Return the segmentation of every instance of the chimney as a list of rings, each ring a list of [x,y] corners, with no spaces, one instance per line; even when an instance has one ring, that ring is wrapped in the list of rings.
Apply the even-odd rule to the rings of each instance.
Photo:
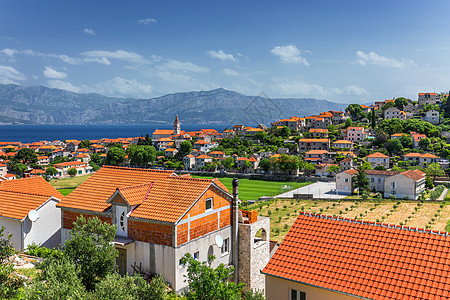
[[[233,190],[233,197],[231,209],[231,235],[232,257],[232,263],[235,269],[234,274],[234,279],[235,283],[238,283],[238,269],[239,259],[238,255],[239,251],[238,238],[238,226],[239,228],[238,219],[239,210],[238,207],[238,190],[239,180],[235,177],[232,182]]]

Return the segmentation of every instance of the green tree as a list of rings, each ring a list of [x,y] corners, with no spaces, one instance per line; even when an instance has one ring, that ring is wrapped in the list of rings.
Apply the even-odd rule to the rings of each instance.
[[[13,164],[12,168],[11,168],[14,173],[19,175],[22,176],[26,170],[27,172],[28,166],[22,163],[16,163],[14,164]]]
[[[71,232],[71,238],[66,241],[62,249],[64,255],[74,263],[80,270],[79,276],[83,284],[88,290],[92,290],[97,282],[114,272],[117,251],[111,242],[115,239],[116,227],[102,221],[96,217],[86,219],[82,215],[74,222],[74,226]]]
[[[386,171],[386,168],[384,166],[380,165],[378,166],[377,166],[373,169],[376,170],[381,170]]]
[[[4,238],[5,227],[3,225],[0,229],[0,299],[8,299],[16,297],[20,293],[22,286],[23,288],[24,281],[13,273],[15,269],[9,259],[15,252],[12,246],[10,240],[12,235],[9,235]]]
[[[206,262],[201,262],[195,259],[188,253],[182,259],[183,266],[187,266],[187,271],[186,280],[189,286],[185,295],[187,300],[205,300],[214,299],[221,300],[236,299],[241,299],[241,293],[244,287],[243,283],[236,284],[230,280],[234,272],[234,266],[226,267],[222,264],[215,268],[212,268],[210,264]],[[211,257],[210,262],[215,258]]]
[[[424,150],[429,150],[431,147],[431,140],[428,138],[424,138],[419,141],[419,147]]]
[[[193,147],[191,141],[183,141],[180,145],[179,152],[177,154],[182,160],[182,158],[190,153]]]
[[[17,163],[30,164],[35,164],[38,162],[38,158],[36,153],[35,153],[33,149],[27,148],[21,148],[16,154],[14,157],[14,161]]]
[[[156,151],[154,147],[152,146],[136,146],[134,147],[133,147],[129,154],[130,162],[132,165],[143,166],[143,167],[147,166],[155,161],[156,157]]]
[[[358,173],[356,177],[356,185],[360,191],[367,190],[369,189],[369,179],[367,176],[366,169],[367,168],[363,165],[357,168]]]
[[[54,176],[58,174],[58,172],[55,167],[50,166],[50,167],[47,168],[45,172],[45,175]]]
[[[328,170],[330,172],[334,174],[336,174],[340,171],[340,167],[337,165],[333,165],[329,167]]]
[[[107,153],[106,162],[106,164],[111,165],[120,165],[124,162],[125,158],[125,151],[121,148],[115,147],[111,147]]]
[[[90,149],[91,145],[91,141],[87,139],[83,140],[82,140],[79,145],[79,149],[80,148]]]
[[[222,162],[222,164],[225,168],[226,169],[232,169],[234,167],[235,163],[235,162],[234,158],[230,157],[225,158]]]
[[[76,168],[70,168],[68,171],[68,175],[73,176],[74,176],[78,173],[77,172]]]
[[[400,140],[396,138],[395,139],[391,139],[387,141],[384,145],[385,149],[388,151],[391,156],[398,153],[402,150],[402,145]]]
[[[306,174],[307,175],[311,175],[316,169],[314,165],[310,163],[306,163],[303,168],[303,169]]]
[[[267,172],[271,169],[272,165],[272,162],[268,159],[262,159],[259,164],[259,167],[266,172]]]
[[[450,118],[450,93],[449,91],[449,96],[445,99],[443,101],[442,106],[441,106],[444,112],[444,117],[446,118]]]
[[[444,171],[443,171],[438,163],[430,163],[424,171],[428,176],[432,176],[434,181],[437,176],[441,176],[444,175]]]
[[[101,166],[103,164],[103,160],[102,159],[98,153],[92,153],[90,156],[89,165],[92,166],[96,165]]]
[[[408,101],[407,99],[403,97],[398,97],[400,98],[396,98],[394,102],[395,103],[395,107],[400,110],[403,110],[404,106],[407,106],[408,105]]]
[[[95,290],[93,293],[94,299],[103,299],[132,300],[142,300],[151,299],[160,300],[167,299],[167,285],[162,277],[158,275],[151,280],[149,285],[143,278],[138,275],[132,276],[121,276],[117,273],[113,273],[106,276],[105,279],[96,284]]]
[[[366,117],[366,115],[361,105],[357,104],[350,104],[346,109],[346,111],[350,113],[351,118],[354,120],[360,120]]]
[[[344,124],[345,129],[346,128],[351,127],[353,123],[351,118],[347,118]]]
[[[45,299],[48,300],[71,299],[76,299],[78,300],[87,299],[87,292],[80,278],[79,279],[80,269],[73,262],[64,257],[59,259],[51,259],[44,262],[39,268],[42,272],[39,272],[37,277],[32,283],[26,293],[26,299],[35,300]]]

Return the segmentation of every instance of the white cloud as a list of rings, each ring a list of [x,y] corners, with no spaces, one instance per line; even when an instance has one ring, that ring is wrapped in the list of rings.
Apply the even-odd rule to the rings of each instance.
[[[122,96],[131,97],[129,96],[138,97],[148,97],[152,95],[153,90],[152,86],[138,81],[134,79],[131,80],[119,77],[116,77],[111,80],[97,84],[95,87],[94,92],[103,94],[111,96]]]
[[[10,66],[0,65],[0,83],[5,84],[17,84],[17,81],[24,80],[26,79],[25,75],[24,75],[12,67]]]
[[[308,96],[315,96],[313,97],[323,96],[326,94],[326,90],[320,85],[307,83],[301,80],[293,80],[285,78],[275,78],[273,83],[270,87],[274,94],[285,96],[303,97]]]
[[[94,50],[90,51],[86,51],[81,53],[82,56],[85,56],[91,58],[97,58],[102,60],[105,62],[107,62],[103,59],[115,59],[136,63],[149,63],[149,61],[138,54],[134,52],[132,52],[121,50],[111,51],[97,50]]]
[[[17,52],[17,50],[8,48],[6,48],[2,50],[1,49],[0,53],[4,55],[9,57],[13,57]]]
[[[51,79],[63,79],[67,78],[67,74],[63,72],[60,72],[52,68],[47,66],[43,71],[44,76]]]
[[[286,46],[277,46],[270,51],[273,54],[280,57],[281,62],[285,63],[304,64],[305,66],[309,66],[309,62],[304,58],[300,56],[301,52],[295,45],[288,45]]]
[[[157,20],[153,18],[147,18],[145,19],[141,19],[137,21],[137,23],[147,25],[154,23],[157,23]]]
[[[368,95],[369,93],[366,89],[355,85],[349,85],[342,88],[333,88],[331,89],[331,93],[338,95],[344,94],[351,95],[361,96]]]
[[[223,74],[231,76],[239,76],[240,74],[235,70],[230,69],[226,68],[224,69],[222,69],[221,72]]]
[[[88,28],[84,28],[83,32],[89,35],[96,35],[96,34],[92,29]]]
[[[110,65],[111,63],[106,57],[102,57],[100,58],[96,57],[94,58],[84,58],[83,61],[85,62],[89,62],[87,63],[93,62],[106,65]]]
[[[368,53],[367,54],[361,51],[357,51],[356,54],[357,58],[356,62],[361,65],[364,66],[370,64],[383,66],[397,68],[404,68],[412,66],[415,66],[415,63],[411,60],[405,60],[401,61],[390,58],[385,57],[380,55],[373,51]]]
[[[157,67],[161,70],[169,70],[183,72],[204,73],[208,73],[209,69],[206,67],[199,66],[193,63],[189,62],[183,62],[171,59],[168,59],[168,60]]]
[[[48,80],[47,83],[48,87],[53,88],[60,89],[72,92],[80,92],[80,89],[71,84],[70,82],[58,80]]]
[[[230,60],[232,61],[236,61],[236,60],[232,54],[227,54],[221,50],[217,51],[211,50],[212,51],[208,51],[208,53],[212,58],[216,58],[221,60],[222,61]]]

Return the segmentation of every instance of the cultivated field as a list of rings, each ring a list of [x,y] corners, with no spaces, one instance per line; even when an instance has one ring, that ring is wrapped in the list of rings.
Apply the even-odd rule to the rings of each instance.
[[[60,179],[54,179],[49,182],[53,186],[57,189],[73,190],[76,187],[93,175],[91,174],[88,175],[78,176]],[[60,192],[64,194],[61,190]]]
[[[421,203],[410,201],[360,201],[356,202],[342,201],[289,200],[282,200],[280,199],[249,206],[247,209],[253,209],[257,210],[259,215],[266,216],[270,216],[271,222],[271,240],[275,240],[281,242],[288,231],[301,211],[325,214],[364,220],[369,221],[375,221],[393,224],[405,225],[414,227],[427,228],[444,231],[450,216],[450,205],[446,205],[441,203]]]

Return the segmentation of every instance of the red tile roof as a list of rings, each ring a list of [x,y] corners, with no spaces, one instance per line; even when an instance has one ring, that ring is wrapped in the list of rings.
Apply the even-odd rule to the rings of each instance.
[[[55,168],[68,167],[74,167],[86,165],[88,164],[84,162],[72,161],[68,161],[70,162],[65,162],[59,163],[54,165]]]
[[[370,299],[448,299],[450,295],[450,237],[447,233],[379,223],[362,221],[316,214],[301,213],[262,273],[342,293]]]
[[[141,204],[131,212],[130,216],[135,217],[173,223],[179,220],[182,216],[210,186],[221,188],[228,193],[228,190],[216,179],[203,179],[183,177],[178,177],[173,173],[169,171],[115,167],[106,166],[101,169],[68,195],[65,199],[58,204],[59,207],[71,208],[101,212],[107,211],[111,205],[107,202],[116,191],[119,191],[131,205]]]
[[[390,157],[379,152],[375,152],[375,153],[368,155],[365,157],[374,158],[388,158]]]
[[[343,172],[346,173],[352,176],[357,175],[358,173],[358,171],[354,169],[349,169],[351,170],[347,170]]]
[[[63,199],[65,197],[41,176],[34,176],[34,177],[19,179],[9,180],[0,182],[0,190],[17,192],[21,193],[25,193],[43,195],[48,196],[47,199],[51,196],[53,196],[59,199]]]
[[[22,220],[27,216],[30,210],[35,210],[51,198],[51,196],[45,195],[17,192],[0,190],[0,216],[2,217],[15,219]]]
[[[415,181],[417,181],[423,178],[426,174],[423,172],[419,170],[408,170],[401,173],[401,174],[405,176],[414,180]]]

